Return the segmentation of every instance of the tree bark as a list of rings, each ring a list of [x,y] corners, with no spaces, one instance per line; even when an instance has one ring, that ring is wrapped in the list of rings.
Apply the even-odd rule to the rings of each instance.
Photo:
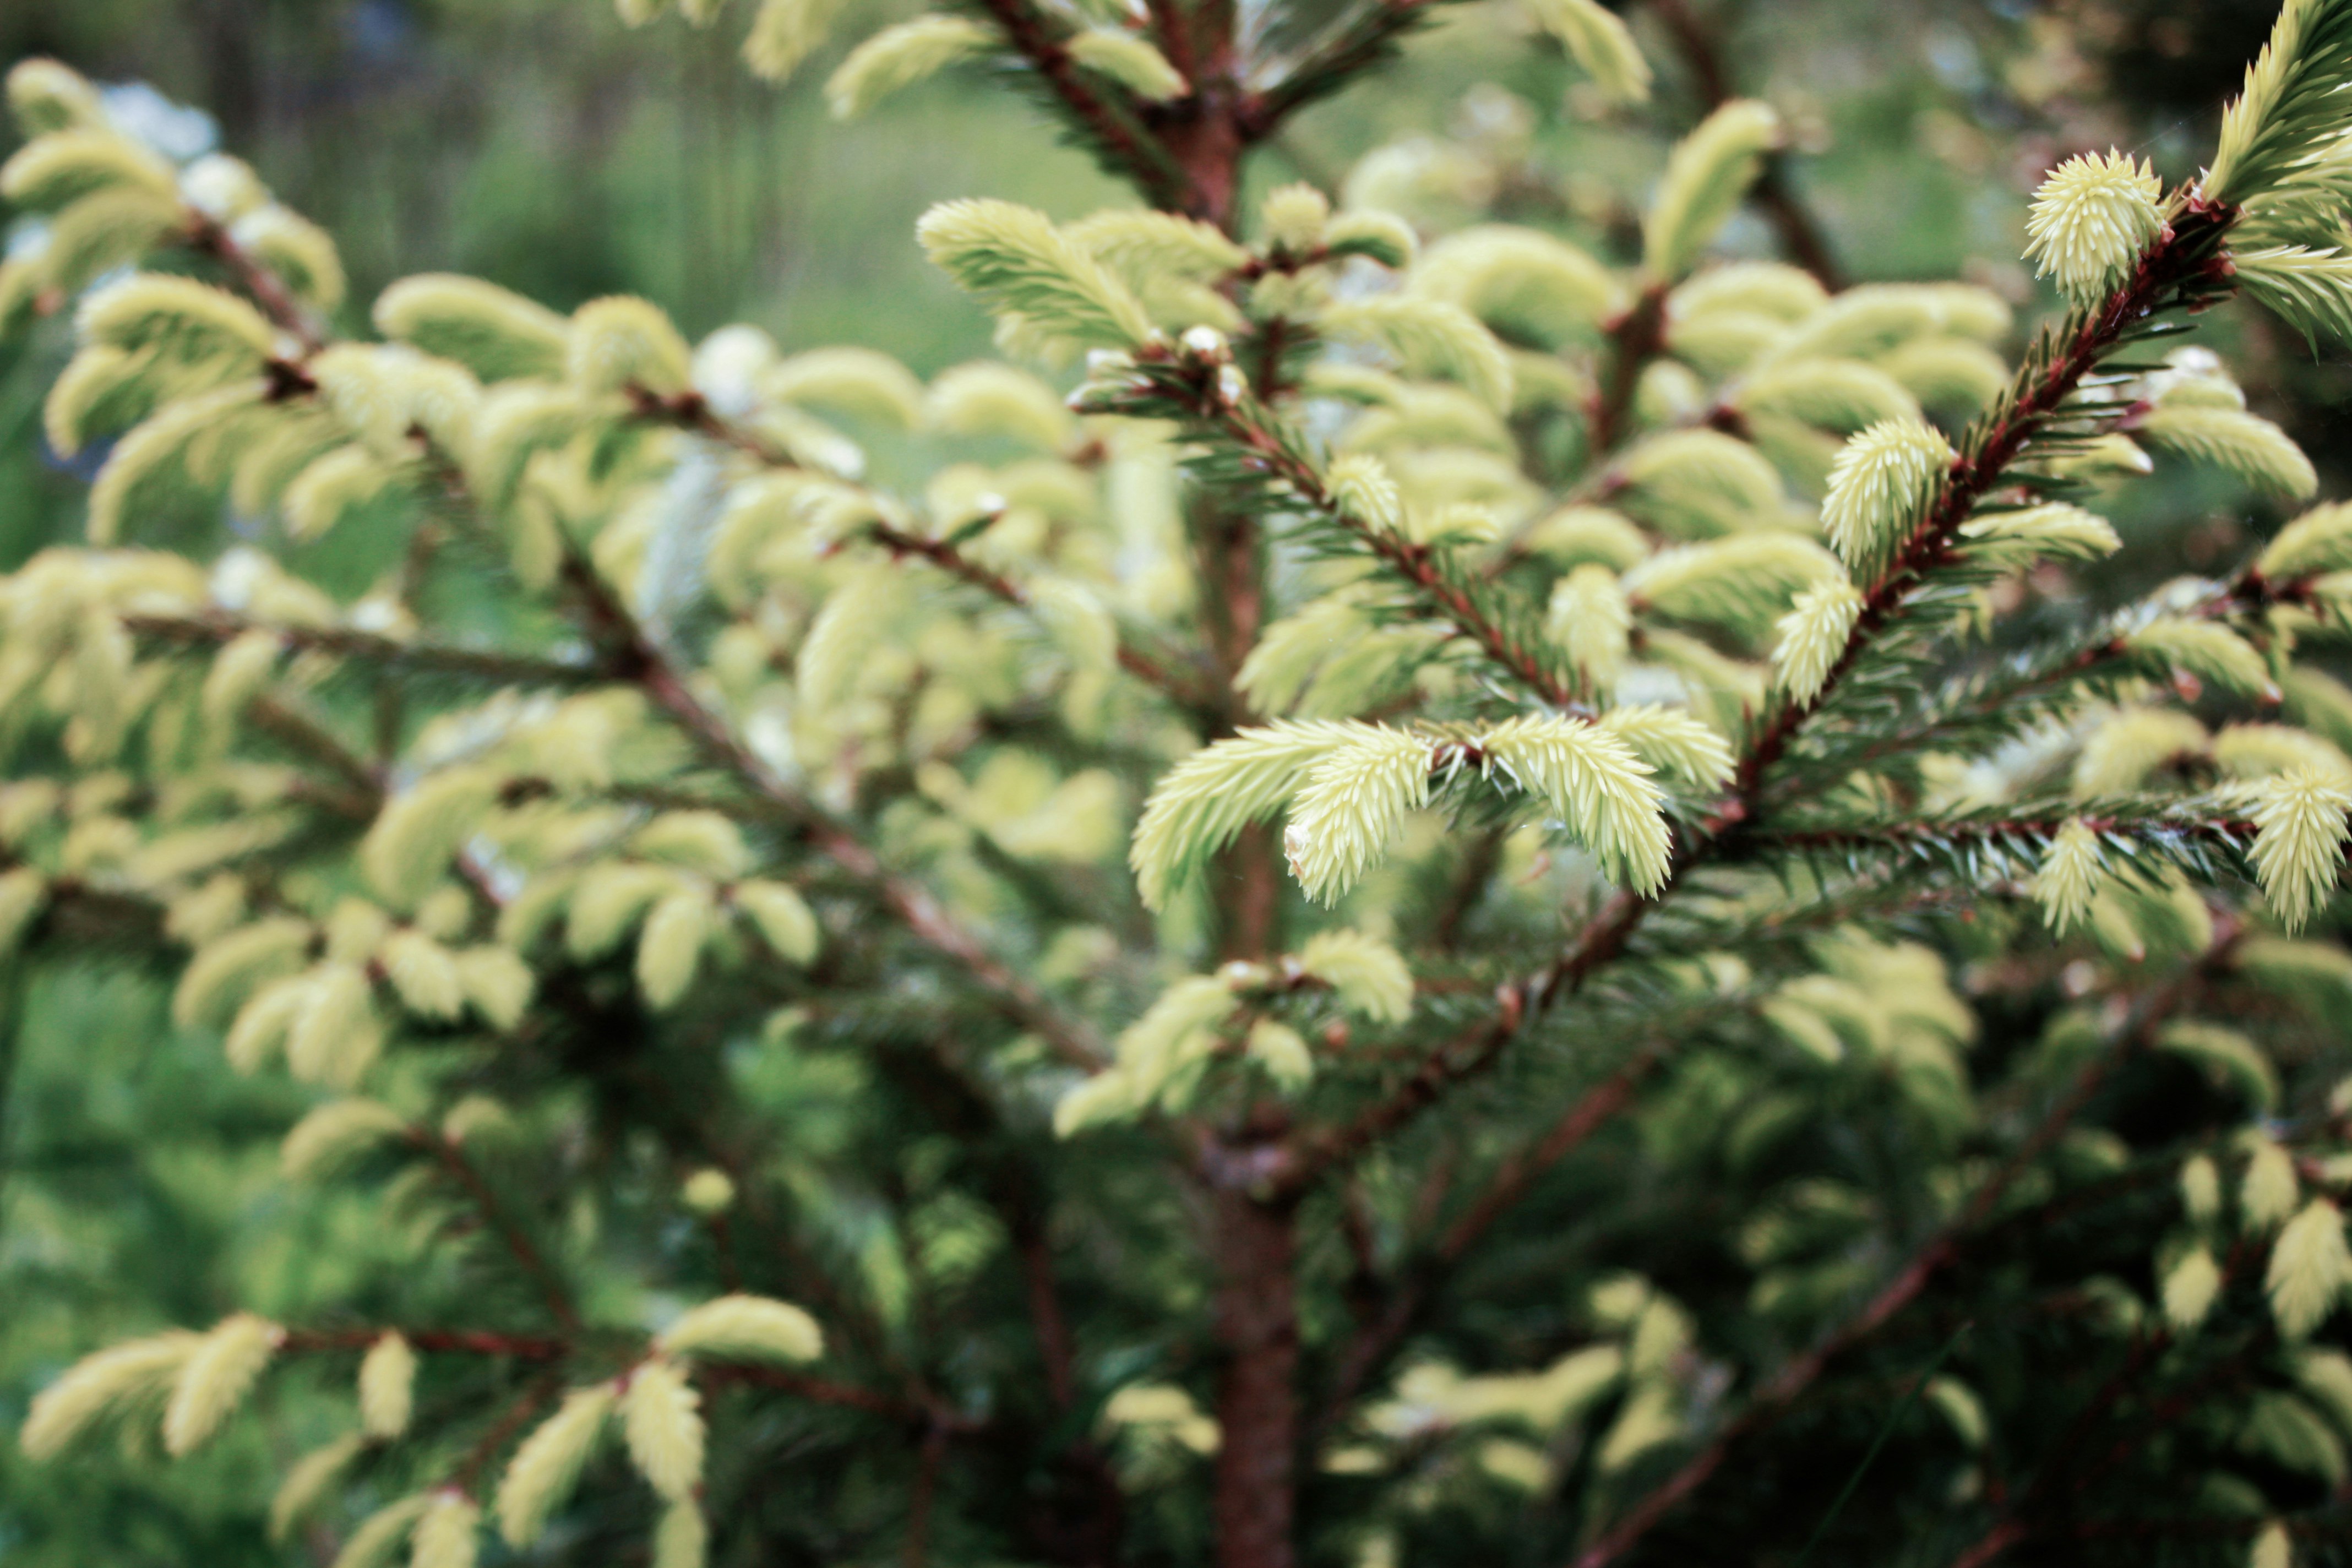
[[[1221,1189],[1215,1196],[1219,1278],[1214,1304],[1215,1332],[1226,1357],[1220,1374],[1216,1413],[1223,1435],[1215,1465],[1214,1512],[1217,1568],[1295,1568],[1293,1536],[1298,1415],[1296,1393],[1299,1350],[1295,1280],[1296,1207],[1288,1202],[1266,1203],[1239,1190]]]

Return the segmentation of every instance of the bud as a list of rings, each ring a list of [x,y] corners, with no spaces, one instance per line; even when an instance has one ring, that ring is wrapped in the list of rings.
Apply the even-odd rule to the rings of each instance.
[[[2151,168],[2127,154],[2112,151],[2106,154],[2084,154],[2068,160],[2053,172],[2037,192],[2029,218],[2027,258],[2038,262],[2037,276],[2054,275],[2060,290],[2075,305],[2091,305],[2126,279],[2162,223],[2158,205],[2162,186]]]
[[[2258,830],[2252,852],[2259,879],[2276,916],[2291,931],[2307,922],[2333,895],[2343,860],[2347,832],[2347,813],[2352,809],[2352,790],[2320,770],[2305,766],[2266,781],[2252,815]]]
[[[1205,360],[1223,362],[1229,357],[1229,346],[1223,334],[1213,327],[1196,324],[1182,333],[1180,342],[1185,353]]]
[[[2068,820],[2053,837],[2031,889],[2053,930],[2063,934],[2084,918],[2103,878],[2103,858],[2096,836],[2080,817]]]
[[[1832,468],[1822,512],[1822,527],[1832,545],[1859,580],[1876,576],[1916,525],[1954,459],[1953,449],[1939,433],[1916,419],[1899,417],[1876,422],[1845,442]]]
[[[1368,455],[1355,454],[1341,458],[1332,465],[1328,481],[1333,505],[1359,522],[1378,531],[1392,532],[1401,529],[1402,516],[1401,494],[1387,469],[1378,459]]]

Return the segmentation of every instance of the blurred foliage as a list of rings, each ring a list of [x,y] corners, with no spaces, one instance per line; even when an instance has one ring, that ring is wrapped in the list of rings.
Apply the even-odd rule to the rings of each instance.
[[[988,327],[910,243],[914,218],[935,201],[981,192],[1071,216],[1122,198],[1080,152],[1045,146],[1034,107],[964,75],[928,82],[865,123],[825,124],[818,68],[775,90],[741,71],[730,28],[698,33],[671,19],[652,48],[593,0],[14,0],[0,8],[0,63],[48,52],[106,81],[142,81],[217,115],[218,132],[286,200],[335,234],[352,274],[350,326],[391,279],[428,269],[471,272],[564,310],[602,293],[637,292],[664,305],[690,336],[733,320],[765,327],[787,351],[849,340],[892,353],[925,376],[986,350]],[[289,1209],[274,1177],[278,1142],[308,1098],[278,1079],[231,1075],[212,1036],[169,1024],[164,973],[96,950],[0,978],[0,1428],[15,1429],[29,1394],[92,1346],[245,1306],[286,1319],[357,1309],[412,1250],[402,1227],[353,1195]],[[1853,279],[1965,277],[2027,303],[2036,288],[2015,258],[2025,192],[2059,154],[2111,142],[2145,151],[2168,176],[2185,175],[2275,10],[2266,0],[1790,1],[1716,7],[1709,20],[1733,87],[1779,104],[1797,131],[1790,179]],[[1570,224],[1629,258],[1639,234],[1620,192],[1639,188],[1662,154],[1653,127],[1685,128],[1700,115],[1702,74],[1642,6],[1631,9],[1666,89],[1635,121],[1599,104],[1552,48],[1443,23],[1373,84],[1310,110],[1265,163],[1324,184],[1370,146],[1443,132],[1486,146],[1517,171],[1492,210],[1524,221]],[[276,1563],[255,1507],[295,1452],[329,1432],[328,1399],[289,1375],[272,1380],[276,1419],[241,1423],[192,1463],[157,1468],[139,1454],[33,1473],[12,1445],[0,1445],[0,1563],[16,1568]],[[67,352],[61,321],[0,347],[0,571],[75,526],[91,465],[59,461],[41,446],[39,399]],[[2223,331],[2256,405],[2279,410],[2341,493],[2352,395],[2341,349],[2311,358],[2294,334],[2241,314]],[[2186,478],[2117,522],[2164,541],[2138,575],[2089,584],[2096,598],[2118,603],[2176,569],[2212,566],[2248,542],[2234,488]],[[845,1058],[813,1057],[804,1079],[743,1086],[820,1128]],[[1657,1215],[1580,1216],[1565,1193],[1556,1217],[1605,1254],[1608,1230],[1652,1226]],[[897,1502],[888,1492],[826,1498],[845,1540]],[[1726,237],[1734,253],[1772,254],[1770,226],[1750,210]],[[1520,1285],[1507,1254],[1480,1277],[1503,1300]],[[1486,1328],[1505,1352],[1528,1353],[1501,1308]],[[1163,1540],[1199,1534],[1199,1521],[1163,1520]],[[1704,1117],[1705,1085],[1688,1084],[1682,1110]]]

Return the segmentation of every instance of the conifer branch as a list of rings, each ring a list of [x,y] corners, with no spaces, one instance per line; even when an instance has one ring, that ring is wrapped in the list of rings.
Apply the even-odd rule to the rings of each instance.
[[[2158,1026],[2188,1003],[2236,945],[2243,931],[2232,919],[2217,921],[2215,940],[2195,965],[2142,999],[2005,1161],[1977,1188],[1958,1214],[1853,1315],[1763,1383],[1743,1407],[1670,1477],[1634,1503],[1601,1538],[1573,1559],[1574,1568],[1604,1568],[1625,1554],[1720,1468],[1733,1446],[1775,1422],[1814,1384],[1832,1363],[1864,1342],[1918,1298],[1956,1257],[1963,1240],[1990,1218],[2017,1180],[2058,1141],[2124,1058],[2150,1044]]]
[[[2090,633],[2010,656],[1991,670],[1953,679],[1931,695],[1912,718],[1862,744],[1790,765],[1768,793],[1773,799],[1799,793],[1826,772],[1850,773],[1880,762],[1959,742],[1978,751],[2024,730],[2057,704],[2105,689],[2114,679],[2129,674],[2137,658],[2128,633],[2155,618],[2232,623],[2261,616],[2276,605],[2307,604],[2313,595],[2310,576],[2272,580],[2251,563],[2229,580],[2189,604],[2179,604],[2162,594],[2110,616]]]
[[[932,895],[905,877],[887,870],[875,852],[848,826],[786,785],[769,765],[739,739],[721,715],[702,702],[589,565],[574,556],[565,564],[565,580],[584,608],[592,633],[617,662],[618,672],[639,685],[656,708],[669,716],[704,754],[795,821],[816,850],[869,893],[921,942],[957,964],[1014,1022],[1037,1033],[1070,1064],[1093,1072],[1106,1058],[1091,1031],[1064,1015],[952,918]]]
[[[309,310],[301,304],[278,273],[235,239],[226,226],[209,215],[189,206],[186,216],[186,243],[192,250],[218,259],[276,326],[296,340],[303,358],[314,353],[327,342],[327,334]]]
[[[1359,74],[1388,58],[1406,34],[1432,21],[1436,7],[1448,0],[1370,0],[1333,25],[1323,37],[1274,84],[1249,100],[1242,112],[1245,139],[1259,142],[1276,134],[1295,112],[1347,87]]]
[[[531,1382],[488,1427],[452,1472],[449,1485],[469,1496],[491,1460],[559,1390],[559,1373],[551,1368]]]
[[[952,540],[922,535],[888,521],[885,508],[876,507],[877,515],[858,531],[896,557],[916,557],[1006,605],[1034,616],[1039,611],[1034,595],[1012,579],[971,558]],[[687,428],[745,453],[771,469],[798,470],[803,466],[753,431],[718,414],[699,394],[691,391],[664,397],[636,384],[628,389],[639,416]],[[1213,710],[1211,696],[1197,682],[1181,678],[1163,658],[1146,652],[1123,627],[1118,634],[1115,656],[1121,668],[1160,691],[1184,711],[1198,716]]]
[[[1949,562],[1959,530],[2034,437],[2053,421],[2098,363],[2166,308],[2207,305],[2228,283],[2214,268],[2226,259],[2220,246],[2236,213],[2184,197],[2174,223],[2163,229],[2126,278],[2094,308],[2078,310],[2056,331],[2043,333],[2004,399],[1972,426],[1932,503],[1893,552],[1888,564],[1871,584],[1843,647],[1811,697],[1784,702],[1748,747],[1736,787],[1742,799],[1753,801],[1759,784],[1808,720],[1823,707],[1880,632],[1899,615],[1914,586]]]
[[[865,1412],[912,1426],[930,1418],[929,1407],[850,1384],[757,1363],[712,1362],[699,1367],[700,1380],[715,1387],[732,1383],[772,1389],[814,1403]]]
[[[1527,1196],[1544,1175],[1631,1104],[1639,1087],[1667,1056],[1667,1042],[1654,1037],[1607,1077],[1576,1099],[1545,1133],[1502,1159],[1475,1194],[1418,1259],[1412,1262],[1369,1309],[1337,1359],[1324,1399],[1308,1433],[1310,1450],[1343,1419],[1364,1390],[1373,1383],[1445,1287],[1452,1273],[1507,1214]]]
[[[493,1228],[524,1273],[537,1283],[551,1316],[570,1335],[577,1336],[583,1326],[569,1289],[457,1143],[438,1132],[419,1131],[416,1140],[467,1196],[482,1217]]]
[[[1138,401],[1135,412],[1157,413],[1162,404],[1232,451],[1243,477],[1307,510],[1316,523],[1342,533],[1376,560],[1505,672],[1548,705],[1570,713],[1589,713],[1575,685],[1552,667],[1529,627],[1514,625],[1507,610],[1491,600],[1486,587],[1452,566],[1445,552],[1366,517],[1348,503],[1255,397],[1233,397],[1220,386],[1214,360],[1148,344],[1134,354],[1137,368],[1150,383],[1150,395]]]
[[[870,1310],[852,1298],[794,1232],[789,1222],[775,1214],[769,1183],[761,1178],[757,1162],[718,1142],[702,1118],[682,1108],[667,1129],[674,1149],[685,1150],[728,1175],[741,1201],[744,1212],[782,1261],[786,1280],[798,1298],[813,1304],[827,1322],[839,1325],[862,1352],[908,1386],[919,1388],[921,1380],[901,1363],[889,1346],[889,1334]]]
[[[1752,825],[1758,815],[1765,775],[1901,606],[1915,582],[1946,562],[1961,526],[2034,435],[2052,420],[2100,361],[2167,305],[2204,300],[2198,289],[2217,287],[2210,270],[2232,214],[2205,210],[2190,202],[2177,226],[2164,231],[2125,281],[2096,309],[2075,313],[2057,335],[2045,335],[2006,400],[1971,428],[1963,451],[1929,506],[1870,591],[1845,645],[1812,698],[1784,702],[1742,752],[1731,795],[1690,836],[1681,836],[1664,883],[1648,900],[1622,891],[1613,896],[1561,958],[1508,993],[1495,1016],[1465,1034],[1471,1050],[1441,1046],[1386,1106],[1375,1109],[1339,1145],[1353,1152],[1439,1098],[1452,1082],[1483,1069],[1498,1057],[1521,1018],[1540,1015],[1558,996],[1572,993],[1592,970],[1615,960],[1652,910],[1669,898],[1690,868],[1722,853],[1724,838]],[[1276,459],[1260,447],[1261,459],[1271,468]]]
[[[983,1195],[1002,1221],[1020,1273],[1033,1334],[1051,1402],[1057,1410],[1070,1409],[1079,1394],[1075,1352],[1047,1226],[1054,1197],[1050,1177],[1024,1155],[994,1100],[960,1063],[963,1054],[947,1040],[933,1040],[901,1070],[912,1096],[926,1106],[939,1130],[965,1150],[981,1172]]]
[[[375,771],[322,725],[279,698],[266,694],[254,700],[247,710],[250,722],[298,755],[320,763],[341,778],[341,787],[310,786],[312,797],[324,808],[362,824],[373,818],[383,799],[383,784]]]
[[[1043,15],[1027,0],[979,0],[1014,51],[1026,59],[1082,141],[1097,151],[1108,166],[1128,178],[1153,207],[1203,216],[1206,193],[1119,93],[1104,89],[1080,68]]]
[[[1527,1008],[1524,990],[1514,983],[1498,989],[1495,1014],[1465,1028],[1425,1054],[1411,1074],[1385,1097],[1341,1126],[1299,1140],[1286,1165],[1278,1190],[1296,1194],[1336,1168],[1343,1167],[1435,1103],[1453,1088],[1489,1069],[1518,1028]]]
[[[1542,1016],[1549,1007],[1578,992],[1591,973],[1617,960],[1647,914],[1669,897],[1693,862],[1688,855],[1678,852],[1657,892],[1647,899],[1624,889],[1612,894],[1588,922],[1577,940],[1555,960],[1526,977],[1497,987],[1496,1010],[1429,1051],[1402,1083],[1344,1126],[1296,1139],[1281,1177],[1286,1189],[1301,1190],[1358,1158],[1460,1086],[1491,1069],[1522,1029]]]
[[[907,1568],[923,1568],[928,1561],[931,1515],[946,1447],[946,1430],[935,1423],[927,1425],[918,1446],[917,1469],[911,1491],[902,1559]]]
[[[1606,373],[1594,393],[1589,427],[1590,450],[1597,457],[1613,452],[1622,441],[1644,368],[1665,350],[1667,286],[1662,282],[1647,286],[1631,305],[1607,324],[1604,333]]]
[[[94,887],[79,876],[44,877],[41,891],[41,910],[21,940],[26,947],[47,941],[65,941],[76,946],[125,939],[142,949],[164,950],[170,942],[165,931],[166,912],[157,902],[112,889]],[[21,864],[0,853],[0,870],[16,869]]]
[[[121,623],[133,635],[194,646],[219,646],[254,630],[267,632],[292,650],[322,652],[390,669],[463,676],[485,680],[528,685],[585,686],[605,681],[607,674],[594,666],[496,650],[398,640],[352,629],[264,624],[218,611],[197,616],[128,615]]]
[[[694,695],[663,652],[604,584],[592,564],[570,553],[562,568],[563,580],[583,608],[591,636],[607,655],[606,678],[633,681],[709,758],[806,835],[812,846],[890,911],[918,939],[959,966],[1017,1024],[1034,1030],[1071,1065],[1094,1072],[1106,1058],[1090,1030],[1064,1016],[1036,989],[997,959],[927,891],[909,879],[887,870],[871,848],[848,826],[788,786],[735,735],[725,720]],[[445,487],[460,502],[468,500],[462,475],[444,460],[438,466]]]
[[[2007,400],[1971,430],[1965,450],[1870,594],[1840,656],[1811,699],[1784,703],[1743,752],[1732,795],[1702,823],[1696,835],[1680,839],[1665,884],[1648,900],[1622,892],[1612,899],[1562,958],[1519,987],[1507,987],[1496,1015],[1433,1050],[1392,1097],[1304,1155],[1301,1168],[1316,1173],[1359,1152],[1441,1098],[1454,1083],[1482,1072],[1496,1059],[1523,1018],[1533,1017],[1622,951],[1651,909],[1669,897],[1688,869],[1722,853],[1727,839],[1757,829],[1765,774],[1861,655],[1881,626],[1896,616],[1914,583],[1948,561],[1963,523],[2034,435],[2054,417],[2097,363],[2158,310],[2212,285],[2209,268],[2231,214],[2206,212],[2191,204],[2177,227],[2167,230],[2102,306],[2072,318],[2060,337],[2046,338]],[[1231,437],[1255,453],[1260,468],[1335,513],[1314,469],[1241,409],[1205,392],[1196,397],[1196,417],[1222,421]],[[2245,825],[2218,820],[2200,826],[2207,836],[2235,843]],[[2251,579],[2224,596],[2260,591]],[[1356,521],[1354,531],[1372,538],[1379,533]]]
[[[1763,823],[1748,833],[1722,857],[1730,863],[1771,851],[1811,853],[1879,851],[1905,859],[1933,862],[1948,856],[1982,854],[1989,864],[2012,859],[2029,863],[2069,821],[2077,821],[2102,837],[2129,837],[2163,845],[2198,838],[2241,850],[2255,836],[2256,825],[2244,817],[2162,812],[2142,816],[2077,813],[2031,816],[1991,815],[1965,817],[1924,817],[1813,826]]]
[[[919,885],[887,870],[871,848],[846,826],[790,787],[735,734],[724,719],[692,692],[663,651],[604,584],[593,564],[567,552],[562,578],[583,609],[589,634],[609,658],[608,674],[637,684],[707,756],[798,825],[817,850],[872,895],[919,940],[960,966],[1015,1022],[1038,1033],[1066,1061],[1089,1072],[1099,1069],[1105,1055],[1091,1031],[1060,1013],[1039,991],[997,959]],[[462,473],[436,452],[436,466],[445,488],[458,502],[470,501]]]
[[[2129,1429],[2089,1463],[2075,1470],[2069,1462],[2086,1453],[2099,1426],[2126,1396],[2142,1388],[2141,1378],[2179,1336],[2170,1325],[2137,1336],[2122,1365],[2104,1383],[2048,1451],[2054,1457],[2051,1468],[2037,1475],[2020,1498],[2003,1506],[1991,1527],[1951,1561],[1951,1568],[1981,1568],[2044,1531],[2035,1515],[2071,1469],[2070,1495],[2080,1497],[2102,1476],[2196,1408],[2195,1395],[2214,1374],[2200,1380],[2200,1385],[2155,1403]],[[2255,1254],[2242,1237],[2231,1249],[2221,1267],[2221,1292],[2243,1274]],[[2224,1374],[2233,1376],[2242,1372],[2248,1352],[2242,1352],[2223,1366]]]
[[[922,536],[879,521],[867,526],[866,535],[896,555],[919,557],[944,572],[1012,606],[1034,614],[1037,608],[1034,599],[1023,586],[965,555],[951,541]],[[1196,682],[1181,679],[1160,658],[1143,652],[1122,629],[1115,654],[1120,667],[1156,689],[1182,710],[1197,716],[1214,711],[1211,696]]]

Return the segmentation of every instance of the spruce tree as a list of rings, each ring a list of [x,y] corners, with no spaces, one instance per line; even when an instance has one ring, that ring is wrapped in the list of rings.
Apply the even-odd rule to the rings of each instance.
[[[2352,0],[2289,0],[2198,176],[2169,187],[2131,153],[2084,152],[2048,174],[2019,245],[2064,301],[2022,342],[2000,298],[1958,281],[1842,286],[1780,191],[1792,267],[1714,254],[1785,141],[1767,104],[1729,98],[1671,148],[1630,247],[1490,220],[1433,229],[1380,205],[1433,173],[1382,152],[1333,193],[1248,172],[1297,110],[1376,70],[1433,7],[1388,0],[1325,24],[1201,0],[1126,10],[986,0],[860,42],[824,85],[844,117],[936,70],[979,63],[1028,92],[1139,200],[1069,223],[983,195],[932,208],[913,238],[996,324],[1003,356],[932,380],[855,346],[789,355],[747,326],[689,342],[652,302],[604,297],[566,316],[473,278],[424,275],[351,307],[334,242],[225,154],[176,164],[54,61],[16,65],[2,196],[39,221],[0,265],[0,327],[69,311],[77,347],[45,407],[55,451],[100,454],[82,544],[0,578],[0,944],[21,961],[100,942],[170,963],[174,1020],[302,1098],[281,1149],[289,1215],[362,1194],[390,1236],[330,1310],[296,1321],[248,1309],[101,1349],[48,1384],[21,1426],[25,1455],[63,1468],[110,1439],[162,1467],[328,1387],[336,1429],[285,1462],[268,1514],[290,1555],[334,1563],[1292,1564],[2330,1561],[2347,1531],[2352,1089],[2341,1047],[2352,961],[2327,933],[2352,815],[2352,690],[2326,669],[2352,625],[2352,513],[2192,334],[2206,311],[2266,310],[2316,342],[2352,340]],[[2093,611],[2135,551],[2103,515],[2163,460],[2231,475],[2253,521],[2295,511],[2247,561]],[[1597,0],[1528,0],[1528,16],[1613,100],[1640,104],[1652,78],[1632,31]],[[751,69],[782,79],[826,41],[832,0],[760,0],[743,44]],[[866,477],[906,451],[935,463],[916,484]]]

